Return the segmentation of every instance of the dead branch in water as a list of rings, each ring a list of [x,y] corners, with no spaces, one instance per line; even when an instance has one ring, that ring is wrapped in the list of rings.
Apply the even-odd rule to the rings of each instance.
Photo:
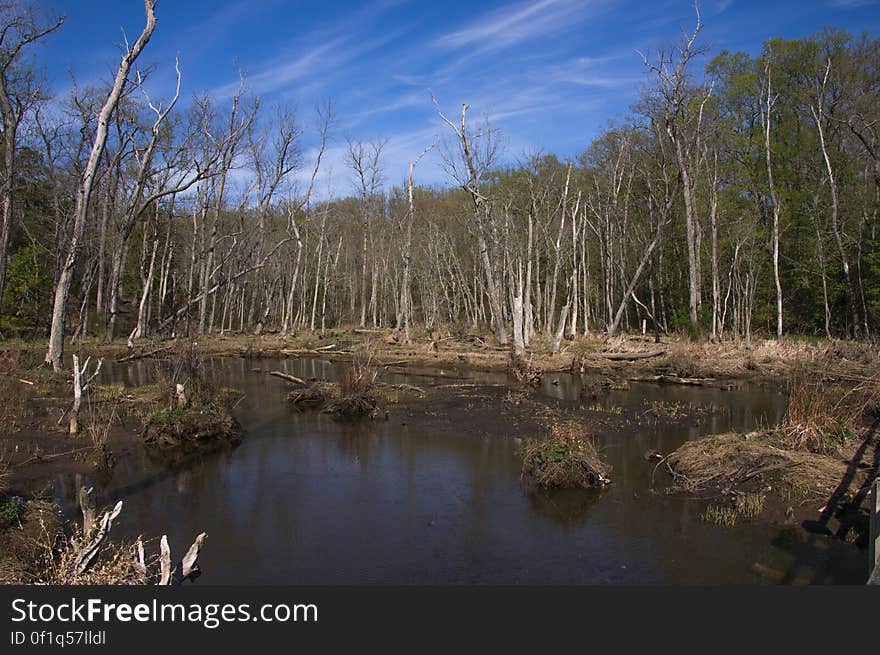
[[[715,381],[711,378],[688,378],[664,374],[651,376],[638,376],[629,378],[630,381],[643,382],[651,382],[665,384],[674,384],[692,386],[703,386]]]
[[[173,346],[163,346],[147,352],[136,353],[117,359],[116,362],[121,363],[143,359],[150,358],[154,356],[171,350]]]
[[[304,380],[298,377],[281,372],[282,371],[269,371],[268,374],[285,380],[292,383],[304,386],[307,384]]]

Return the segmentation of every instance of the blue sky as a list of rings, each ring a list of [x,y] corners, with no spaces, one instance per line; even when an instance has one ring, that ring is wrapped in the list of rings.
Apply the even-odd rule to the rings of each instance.
[[[212,2],[160,0],[157,7],[158,27],[140,63],[158,67],[148,86],[152,98],[173,94],[175,54],[180,54],[183,98],[204,90],[228,97],[238,82],[237,64],[247,74],[250,88],[268,106],[282,101],[293,106],[305,131],[304,166],[310,167],[315,103],[331,98],[338,118],[327,159],[333,177],[322,176],[338,196],[350,192],[349,174],[342,161],[346,139],[388,138],[383,165],[389,183],[401,182],[408,162],[444,130],[433,110],[428,89],[433,89],[447,114],[457,114],[461,102],[468,102],[473,120],[487,114],[503,134],[507,159],[538,150],[566,157],[580,152],[609,122],[624,115],[645,80],[639,51],[649,52],[674,41],[680,27],[691,28],[695,17],[689,0],[550,0],[507,2],[392,0],[343,1],[219,0]],[[767,37],[804,37],[828,25],[877,35],[880,30],[880,0],[704,0],[701,4],[705,25],[703,40],[715,52],[726,49],[756,52]],[[53,36],[40,53],[55,93],[70,89],[70,71],[81,85],[109,75],[117,63],[124,31],[132,41],[144,26],[142,0],[52,0],[44,4],[69,18],[61,31]],[[416,169],[419,183],[447,183],[435,151]]]

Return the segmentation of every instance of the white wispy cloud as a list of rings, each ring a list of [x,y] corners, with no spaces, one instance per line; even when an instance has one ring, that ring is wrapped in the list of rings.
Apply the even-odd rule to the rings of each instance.
[[[523,2],[511,8],[505,8],[491,12],[456,30],[440,36],[433,43],[439,47],[454,49],[467,47],[480,52],[488,52],[500,50],[517,44],[569,28],[586,19],[590,13],[587,9],[597,9],[600,3],[581,0],[542,0],[538,2]]]
[[[248,87],[256,93],[261,94],[280,89],[313,73],[317,66],[325,66],[328,59],[332,59],[336,64],[347,59],[346,51],[344,47],[345,37],[337,37],[336,39],[323,43],[312,48],[298,53],[292,57],[281,61],[256,66],[257,73],[251,73],[245,70]],[[239,81],[232,81],[212,90],[212,94],[219,98],[224,99],[232,96],[238,87]]]
[[[541,79],[550,82],[569,84],[586,87],[611,88],[632,86],[638,83],[643,77],[623,74],[619,68],[616,69],[609,65],[632,55],[626,54],[611,55],[598,57],[578,57],[569,59],[543,67],[538,73]]]

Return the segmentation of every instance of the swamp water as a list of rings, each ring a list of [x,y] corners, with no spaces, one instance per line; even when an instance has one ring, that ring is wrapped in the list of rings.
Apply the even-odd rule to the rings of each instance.
[[[612,484],[604,490],[527,494],[521,485],[519,443],[505,434],[473,437],[402,424],[392,411],[390,420],[347,425],[315,412],[296,413],[284,402],[288,384],[251,369],[280,370],[302,377],[335,378],[335,366],[319,359],[261,361],[228,358],[207,361],[216,384],[241,389],[246,395],[233,410],[246,432],[238,448],[210,454],[173,468],[152,463],[144,456],[128,457],[118,464],[108,486],[96,488],[99,504],[124,500],[124,508],[113,534],[127,538],[168,534],[174,558],[179,558],[199,531],[209,535],[199,560],[204,573],[198,584],[542,584],[863,583],[867,575],[867,555],[855,547],[806,533],[800,526],[781,527],[743,521],[731,529],[702,521],[706,502],[651,492],[653,462],[644,461],[646,449],[669,453],[686,440],[731,429],[742,430],[779,421],[785,409],[785,397],[762,389],[727,390],[649,385],[607,393],[595,401],[608,407],[655,402],[722,406],[724,411],[710,414],[697,425],[638,425],[629,433],[599,437],[599,446],[612,467]],[[151,367],[141,362],[111,367],[102,382],[148,383]],[[555,386],[548,379],[537,393],[573,403],[579,395],[579,380],[559,375]],[[55,492],[66,507],[73,508],[75,482],[59,477]],[[431,385],[431,377],[385,376],[384,381]],[[498,384],[505,376],[477,374],[473,381]],[[147,550],[158,552],[158,542],[152,541]],[[465,408],[456,420],[469,421]]]

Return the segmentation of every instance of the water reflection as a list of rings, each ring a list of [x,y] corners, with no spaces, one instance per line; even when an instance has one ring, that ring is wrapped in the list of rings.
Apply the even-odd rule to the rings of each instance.
[[[528,493],[521,487],[517,441],[506,436],[466,437],[447,430],[428,430],[396,421],[356,424],[338,423],[323,414],[293,412],[284,402],[287,384],[264,373],[275,369],[304,378],[333,378],[336,367],[322,360],[263,361],[226,359],[209,361],[208,370],[218,384],[240,388],[246,393],[235,413],[247,432],[239,448],[180,461],[171,466],[139,456],[120,461],[110,482],[98,487],[100,502],[126,501],[118,529],[125,536],[168,534],[172,547],[188,545],[196,533],[205,530],[210,538],[200,560],[205,573],[199,584],[520,583],[638,583],[863,582],[866,572],[863,552],[840,543],[796,531],[746,523],[730,531],[699,520],[706,503],[652,493],[653,463],[643,459],[646,449],[669,453],[686,440],[709,433],[775,423],[786,409],[783,397],[759,389],[721,390],[634,384],[629,390],[611,391],[597,400],[607,407],[641,407],[653,401],[721,406],[699,425],[637,424],[623,434],[599,435],[599,444],[613,468],[613,484],[604,491]],[[109,368],[110,380],[139,385],[151,381],[154,368],[147,362]],[[548,384],[541,391],[575,407],[583,403],[578,379],[561,375],[558,385]],[[76,487],[73,479],[58,479],[56,493],[72,507]],[[389,381],[427,385],[435,381],[421,376],[394,375]],[[504,375],[478,375],[479,381],[498,385]]]

